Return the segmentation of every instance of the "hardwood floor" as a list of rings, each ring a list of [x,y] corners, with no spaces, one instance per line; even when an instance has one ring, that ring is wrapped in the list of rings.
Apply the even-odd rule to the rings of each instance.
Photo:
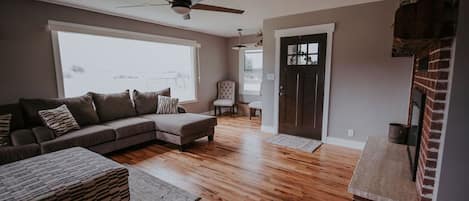
[[[259,120],[250,120],[246,117],[219,117],[214,142],[208,142],[206,137],[187,147],[186,152],[179,152],[176,146],[152,144],[116,153],[109,156],[115,161],[136,166],[159,178],[201,197],[205,200],[292,200],[319,200],[323,201],[352,200],[352,195],[347,192],[347,187],[352,175],[354,167],[359,157],[360,151],[329,145],[323,145],[313,153],[301,152],[269,144],[263,141],[272,134],[261,133]]]

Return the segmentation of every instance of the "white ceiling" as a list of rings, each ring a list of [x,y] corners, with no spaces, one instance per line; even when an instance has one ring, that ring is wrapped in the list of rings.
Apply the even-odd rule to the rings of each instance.
[[[237,35],[236,29],[241,28],[245,29],[244,34],[253,34],[259,31],[262,27],[263,20],[271,18],[313,11],[346,6],[377,1],[381,0],[204,0],[200,3],[245,10],[246,12],[242,15],[206,11],[192,10],[191,14],[192,20],[183,20],[181,16],[173,12],[169,6],[148,7],[138,8],[117,8],[118,6],[131,5],[145,3],[165,3],[165,0],[40,0],[47,2],[99,12],[149,22],[161,24],[191,30],[227,37]]]

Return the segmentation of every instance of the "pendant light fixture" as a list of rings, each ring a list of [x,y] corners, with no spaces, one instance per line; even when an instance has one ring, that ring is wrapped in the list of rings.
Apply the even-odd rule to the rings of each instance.
[[[240,50],[244,48],[246,48],[246,46],[241,43],[242,33],[243,30],[241,29],[237,29],[239,37],[238,42],[238,44],[233,46],[232,49],[235,50]]]

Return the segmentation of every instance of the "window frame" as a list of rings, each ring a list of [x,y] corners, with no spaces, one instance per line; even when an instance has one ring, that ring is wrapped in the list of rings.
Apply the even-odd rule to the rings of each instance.
[[[238,52],[239,56],[238,69],[239,73],[238,71],[239,94],[244,95],[250,95],[259,96],[261,95],[262,87],[262,83],[264,79],[263,76],[263,72],[264,70],[262,66],[262,74],[261,87],[259,91],[258,92],[250,91],[245,91],[244,88],[244,78],[245,70],[244,72],[245,66],[245,52],[248,50],[261,50],[263,56],[263,47],[256,47],[253,45],[247,45],[248,47],[241,49]]]
[[[200,72],[199,49],[202,46],[197,41],[164,36],[142,33],[122,30],[109,28],[99,27],[79,24],[49,20],[48,23],[48,28],[51,33],[56,78],[57,86],[57,92],[58,98],[65,98],[65,90],[59,43],[58,36],[58,32],[63,32],[78,33],[101,36],[119,38],[144,41],[177,45],[181,45],[193,47],[192,51],[192,55],[194,58],[193,70],[194,80],[194,92],[195,96],[193,100],[182,101],[181,104],[196,103],[199,101]]]

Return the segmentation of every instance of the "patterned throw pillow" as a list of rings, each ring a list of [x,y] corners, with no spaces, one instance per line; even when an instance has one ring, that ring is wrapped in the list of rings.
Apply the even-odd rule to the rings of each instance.
[[[59,107],[54,109],[46,110],[42,110],[38,112],[38,113],[45,125],[55,132],[56,136],[61,136],[72,130],[76,130],[80,129],[80,127],[75,119],[69,110],[66,105],[63,105]]]
[[[173,98],[165,96],[158,96],[158,101],[157,114],[177,114],[178,112],[177,107],[178,109],[178,101],[180,101],[176,98]]]
[[[0,115],[0,147],[5,146],[9,146],[10,144],[10,138],[9,134],[10,130],[10,124],[12,116],[11,114],[8,114],[4,115]]]

